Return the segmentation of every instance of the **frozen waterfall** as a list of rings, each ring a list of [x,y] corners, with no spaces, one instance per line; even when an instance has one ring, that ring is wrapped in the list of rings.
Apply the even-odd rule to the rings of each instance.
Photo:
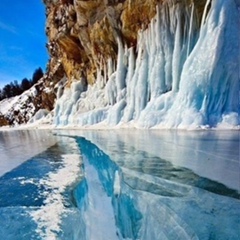
[[[239,32],[240,20],[237,3],[233,0],[211,0],[211,10],[207,11],[210,1],[207,1],[202,20],[200,20],[194,4],[190,5],[178,4],[172,5],[170,0],[157,7],[157,14],[145,31],[139,32],[137,49],[127,48],[118,39],[118,58],[115,70],[112,58],[108,59],[98,71],[96,82],[93,86],[83,87],[80,81],[73,83],[71,89],[66,89],[63,95],[57,99],[54,120],[56,125],[68,125],[87,126],[91,125],[104,126],[134,126],[144,128],[199,128],[208,127],[231,128],[239,126],[240,122],[239,114],[240,110],[239,103],[239,82],[240,36]]]

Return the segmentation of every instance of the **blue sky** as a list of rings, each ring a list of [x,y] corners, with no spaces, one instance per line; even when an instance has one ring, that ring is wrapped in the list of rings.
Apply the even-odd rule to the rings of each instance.
[[[45,33],[45,9],[42,0],[0,0],[0,89],[6,84],[17,79],[19,83],[24,77],[31,78],[33,73],[36,68],[41,67],[45,71],[48,55],[45,45],[47,41]]]

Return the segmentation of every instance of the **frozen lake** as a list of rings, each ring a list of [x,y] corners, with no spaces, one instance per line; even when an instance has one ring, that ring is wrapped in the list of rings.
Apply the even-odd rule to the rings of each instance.
[[[57,141],[55,136],[47,130],[36,131],[34,130],[19,131],[0,131],[0,176],[21,164],[28,159],[29,159],[35,155],[44,151],[49,147],[55,144]]]
[[[225,239],[239,239],[240,194],[239,131],[178,131],[123,130],[48,130],[10,131],[0,132],[0,239],[84,239],[98,240],[131,239]]]

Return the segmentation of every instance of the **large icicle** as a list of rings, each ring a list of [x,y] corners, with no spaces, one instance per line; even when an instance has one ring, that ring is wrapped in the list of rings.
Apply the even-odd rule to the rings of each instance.
[[[174,92],[178,91],[178,89],[181,71],[180,67],[181,62],[181,58],[182,38],[181,33],[182,29],[182,22],[180,10],[178,7],[176,11],[177,17],[176,15],[177,21],[176,33],[174,42],[173,61],[173,84],[172,88]]]
[[[126,87],[125,78],[126,78],[126,74],[125,57],[125,53],[123,45],[120,39],[118,37],[118,57],[117,61],[116,78],[116,83],[118,99],[122,99],[121,91]]]
[[[203,26],[205,23],[207,14],[207,10],[211,1],[212,0],[207,0],[207,2],[206,2],[203,14],[200,28],[200,32],[202,30]]]
[[[193,28],[193,24],[194,18],[193,20],[194,12],[194,3],[193,1],[192,6],[191,13],[190,24],[188,36],[188,44],[187,51],[187,55],[188,57],[190,53],[191,43],[191,39]]]
[[[215,126],[223,120],[225,116],[229,116],[229,124],[234,126],[239,124],[238,114],[239,110],[238,94],[239,90],[239,25],[239,13],[233,0],[214,0],[212,6],[207,21],[201,30],[200,37],[194,49],[187,60],[184,66],[180,86],[180,91],[172,107],[168,113],[166,122],[161,124],[170,127],[180,127],[185,128],[190,126],[195,127],[202,125],[206,125]]]

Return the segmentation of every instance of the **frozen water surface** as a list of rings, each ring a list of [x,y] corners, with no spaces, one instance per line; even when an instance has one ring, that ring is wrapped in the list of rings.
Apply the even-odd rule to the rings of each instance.
[[[101,221],[109,222],[113,211],[116,228],[108,226],[111,230],[115,230],[119,239],[239,239],[239,195],[239,133],[226,131],[219,132],[203,131],[190,132],[178,131],[137,131],[123,130],[119,131],[89,131],[79,132],[73,131],[73,135],[81,135],[86,138],[76,138],[83,157],[83,166],[94,168],[95,174],[90,173],[86,169],[86,176],[81,184],[77,186],[76,198],[85,223],[86,239],[95,239],[97,236],[88,238],[87,230],[92,228],[93,232],[100,232],[91,212],[95,206],[90,204],[101,199],[103,205],[111,201],[112,209],[104,207],[104,212],[101,216]],[[94,187],[95,198],[91,195]],[[103,196],[105,191],[105,201]],[[104,215],[109,212],[108,216]]]
[[[18,164],[0,177],[0,239],[92,239],[112,239],[225,239],[239,239],[240,222],[239,154],[239,131],[165,131],[125,130],[113,131],[103,130],[99,131],[65,130],[54,130],[54,134],[48,131],[54,140],[54,144],[44,149],[39,153]],[[29,139],[36,136],[36,131],[27,131]],[[27,148],[31,147],[30,141],[20,141]],[[11,132],[12,136],[27,133]]]
[[[80,239],[77,237],[72,237],[77,231],[72,228],[77,225],[79,217],[75,208],[71,208],[72,203],[70,195],[71,186],[78,181],[81,175],[80,166],[80,155],[74,139],[65,137],[57,137],[52,134],[50,130],[46,131],[33,131],[21,131],[1,132],[4,137],[4,142],[1,142],[1,166],[4,166],[4,173],[0,178],[0,239],[12,240],[33,239]],[[64,222],[63,219],[68,219],[70,215],[70,220]],[[11,160],[11,165],[7,164]],[[73,221],[77,221],[76,225]]]
[[[28,159],[37,154],[45,150],[56,143],[56,139],[49,130],[43,130],[33,131],[35,130],[27,131],[16,131],[7,130],[5,131],[0,131],[0,176],[21,164]]]

